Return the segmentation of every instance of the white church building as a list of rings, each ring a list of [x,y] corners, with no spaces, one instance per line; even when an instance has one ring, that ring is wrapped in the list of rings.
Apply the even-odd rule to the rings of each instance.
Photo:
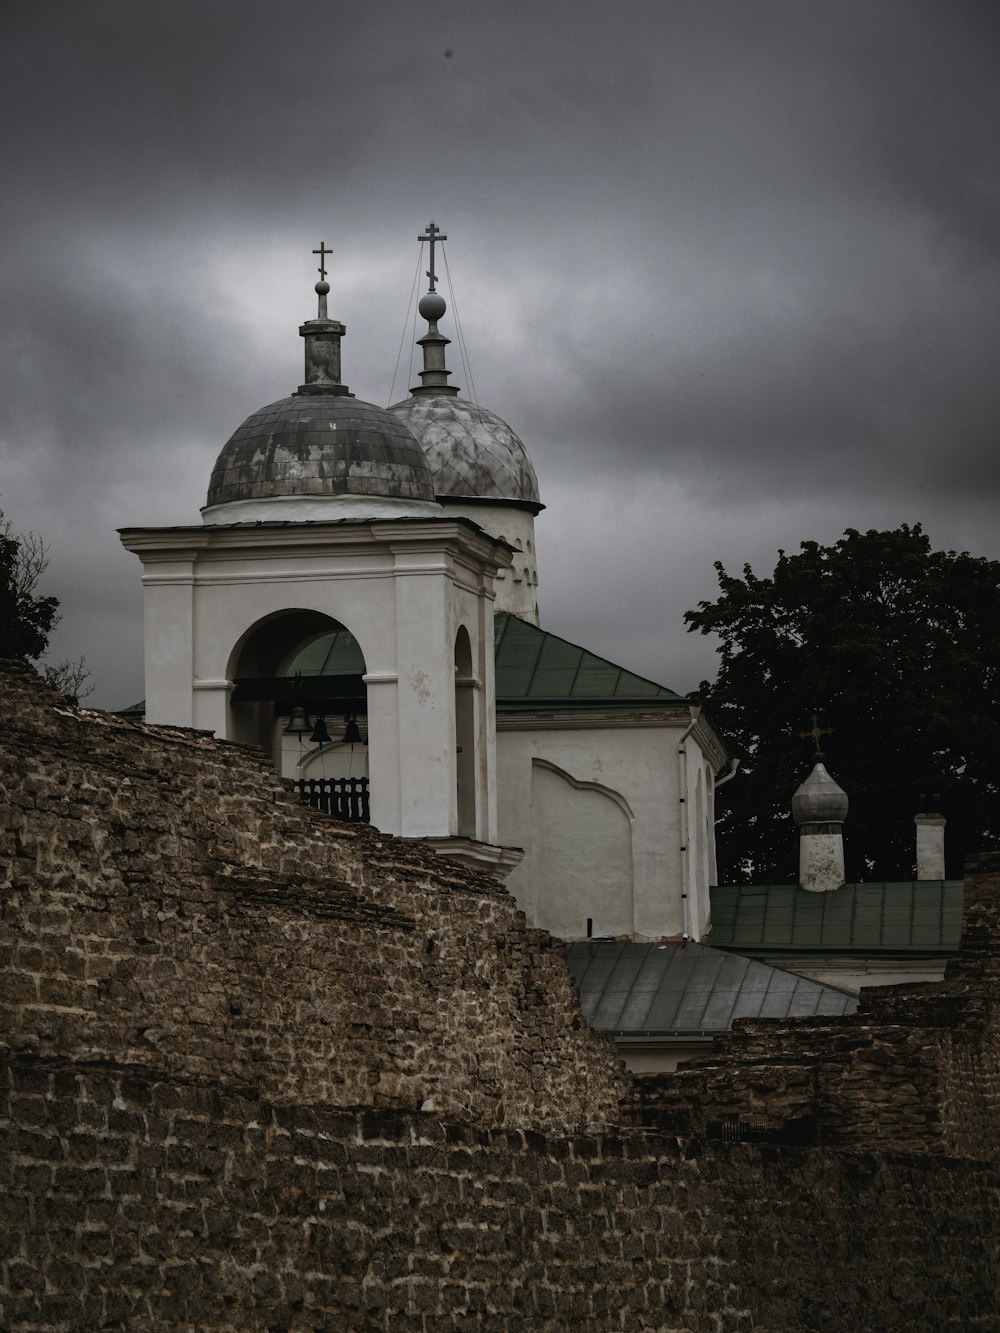
[[[450,386],[440,322],[447,309],[434,277],[434,244],[444,238],[430,225],[430,290],[421,300],[423,370],[409,397],[387,408],[358,401],[341,380],[341,343],[346,327],[328,315],[324,247],[320,247],[317,317],[304,323],[305,379],[291,395],[252,412],[223,447],[213,469],[200,524],[121,530],[122,543],[143,563],[146,721],[213,730],[218,737],[264,746],[283,775],[340,816],[365,818],[385,833],[430,841],[440,852],[501,873],[531,922],[567,940],[699,940],[708,926],[715,871],[714,804],[716,783],[736,768],[724,742],[697,704],[545,631],[540,624],[534,522],[543,509],[533,466],[513,429]]]

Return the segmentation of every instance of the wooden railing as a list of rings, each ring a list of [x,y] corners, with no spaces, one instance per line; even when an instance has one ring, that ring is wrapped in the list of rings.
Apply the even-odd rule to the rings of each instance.
[[[367,777],[356,778],[300,779],[295,781],[294,786],[302,801],[337,818],[349,821],[370,822],[369,805],[369,781]]]

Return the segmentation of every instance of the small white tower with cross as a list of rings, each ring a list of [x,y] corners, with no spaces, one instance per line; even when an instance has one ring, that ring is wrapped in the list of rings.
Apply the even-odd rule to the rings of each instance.
[[[813,766],[809,775],[792,797],[792,814],[799,831],[799,884],[811,892],[825,892],[840,888],[845,882],[843,826],[848,810],[848,797],[825,768],[825,756],[819,748],[819,737],[832,734],[832,728],[820,728],[817,715],[812,714],[812,729],[800,733],[801,738],[814,740]]]

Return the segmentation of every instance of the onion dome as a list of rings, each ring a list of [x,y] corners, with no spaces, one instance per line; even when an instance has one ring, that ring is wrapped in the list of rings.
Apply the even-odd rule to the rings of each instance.
[[[501,418],[471,402],[457,396],[427,392],[420,385],[409,398],[392,406],[389,410],[406,425],[419,442],[429,467],[434,494],[439,499],[472,499],[511,503],[538,513],[544,506],[540,502],[536,475],[521,440]]]
[[[245,420],[222,449],[213,469],[206,503],[210,507],[245,500],[299,496],[309,497],[355,495],[426,501],[435,499],[430,470],[417,441],[400,419],[384,409],[355,399],[353,395],[336,397],[293,395],[261,408]]]
[[[261,408],[245,420],[222,449],[213,468],[203,518],[207,523],[356,516],[428,516],[442,512],[435,502],[430,469],[417,440],[396,413],[356,399],[340,381],[340,341],[346,326],[327,317],[327,285],[324,268],[315,289],[319,298],[318,318],[299,327],[305,342],[305,380],[296,393]]]
[[[818,751],[813,758],[813,767],[809,775],[792,796],[792,813],[796,825],[819,823],[843,823],[847,816],[849,804],[847,795],[828,772],[823,761],[824,755]]]
[[[389,408],[407,426],[419,442],[430,469],[434,494],[440,500],[512,505],[537,513],[542,509],[535,472],[521,440],[501,418],[458,396],[459,390],[447,382],[451,373],[446,367],[444,349],[451,341],[439,331],[438,322],[448,310],[443,296],[435,289],[434,244],[447,239],[432,222],[421,241],[430,241],[430,290],[421,298],[417,310],[428,323],[428,333],[417,341],[424,354],[419,384],[411,389],[411,396]]]

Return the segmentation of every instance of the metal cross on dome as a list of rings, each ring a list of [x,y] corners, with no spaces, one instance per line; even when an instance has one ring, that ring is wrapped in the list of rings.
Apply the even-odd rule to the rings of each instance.
[[[819,753],[821,749],[819,741],[821,736],[833,734],[833,728],[820,728],[817,713],[811,715],[812,726],[811,730],[799,732],[800,738],[806,739],[811,738],[814,742],[816,752]]]
[[[325,259],[328,255],[332,254],[332,250],[326,249],[325,242],[321,241],[321,246],[317,249],[313,249],[312,254],[320,256],[320,265],[318,270],[320,275],[320,280],[325,280],[326,276]]]
[[[438,229],[433,221],[428,224],[425,234],[417,236],[418,242],[428,241],[430,245],[430,267],[426,274],[429,279],[429,290],[433,293],[436,289],[435,285],[436,281],[434,257],[434,248],[436,241],[445,241],[448,237]]]

